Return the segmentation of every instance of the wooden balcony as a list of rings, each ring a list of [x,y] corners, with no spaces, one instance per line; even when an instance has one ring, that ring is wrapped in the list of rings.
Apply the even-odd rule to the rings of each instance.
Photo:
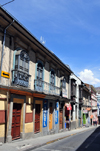
[[[46,94],[57,95],[55,96],[60,96],[60,88],[55,86],[51,84],[46,82],[39,79],[35,79],[37,80],[34,80],[34,90],[39,91],[37,92],[42,92]]]
[[[30,88],[30,80],[31,76],[28,74],[22,71],[18,70],[12,70],[12,85],[17,85],[25,87]]]

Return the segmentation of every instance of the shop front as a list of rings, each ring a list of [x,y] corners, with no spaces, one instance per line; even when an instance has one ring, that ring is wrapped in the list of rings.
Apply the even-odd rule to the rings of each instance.
[[[88,119],[89,115],[88,117],[88,112],[85,108],[85,110],[83,110],[83,126],[89,125],[88,124]]]
[[[56,133],[57,133],[59,129],[58,126],[59,128],[58,124],[58,120],[59,116],[58,118],[59,114],[58,116],[59,111],[58,108],[59,108],[59,104],[57,100],[48,100],[48,104],[49,112],[48,116],[49,122],[48,130],[49,134]]]
[[[70,117],[70,113],[72,109],[72,108],[70,103],[65,103],[65,128],[69,129],[70,127],[71,120]]]

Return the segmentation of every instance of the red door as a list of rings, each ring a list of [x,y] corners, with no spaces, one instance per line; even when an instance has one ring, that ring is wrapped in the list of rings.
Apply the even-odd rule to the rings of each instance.
[[[35,104],[35,133],[41,132],[40,131],[40,104]]]
[[[60,109],[59,112],[59,130],[62,129],[63,129],[63,109]]]
[[[12,140],[20,138],[20,126],[21,112],[21,104],[14,103],[13,106],[13,110],[12,123],[12,130],[11,134],[12,136]]]

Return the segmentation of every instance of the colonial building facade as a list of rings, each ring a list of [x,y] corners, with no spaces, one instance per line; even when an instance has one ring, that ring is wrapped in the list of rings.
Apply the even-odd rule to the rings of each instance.
[[[45,135],[53,133],[57,133],[65,128],[65,103],[69,104],[70,100],[70,94],[69,77],[72,72],[55,54],[50,51],[43,45],[31,34],[11,15],[4,9],[0,8],[0,53],[1,63],[0,86],[0,141],[4,142],[5,141],[10,142],[16,139],[21,138],[25,139],[26,138],[39,136],[41,135]]]
[[[71,122],[71,129],[76,128],[82,125],[83,115],[85,108],[83,108],[84,103],[87,98],[89,103],[89,97],[90,93],[88,88],[84,84],[71,70],[68,66],[63,63],[54,53],[49,50],[43,45],[22,25],[11,15],[7,11],[0,7],[0,70],[0,142],[10,142],[13,140],[21,138],[23,139],[56,133],[60,132],[68,128],[68,123]],[[88,104],[86,108],[89,106]]]
[[[98,120],[97,109],[97,101],[96,90],[92,85],[86,84],[86,85],[89,89],[91,93],[91,104],[92,108],[91,113],[91,124],[95,124],[95,121],[97,124]]]

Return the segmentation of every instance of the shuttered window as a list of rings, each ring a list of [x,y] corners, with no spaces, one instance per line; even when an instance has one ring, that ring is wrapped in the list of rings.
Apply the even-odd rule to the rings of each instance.
[[[17,69],[27,73],[29,72],[29,57],[26,51],[22,50],[19,55],[16,55],[15,58],[15,69]]]

